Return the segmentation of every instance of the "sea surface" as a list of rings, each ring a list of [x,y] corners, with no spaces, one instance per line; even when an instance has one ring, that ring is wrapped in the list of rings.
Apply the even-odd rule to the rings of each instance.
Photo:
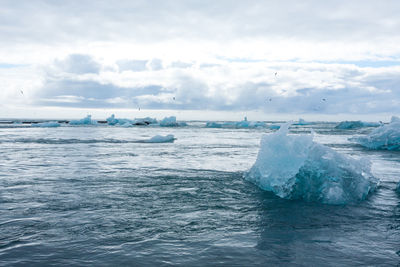
[[[174,127],[140,126],[127,128],[107,126],[64,126],[56,128],[35,128],[24,125],[0,125],[0,266],[44,266],[49,265],[72,266],[82,265],[99,266],[281,266],[400,266],[400,195],[394,191],[400,179],[400,151],[372,151],[348,141],[351,136],[368,134],[373,128],[346,130],[334,129],[335,123],[318,123],[314,125],[292,126],[291,133],[309,133],[311,128],[315,130],[315,140],[340,152],[356,158],[365,157],[371,160],[373,174],[381,180],[379,188],[363,202],[349,205],[329,205],[282,199],[245,180],[242,176],[256,161],[261,135],[274,131],[267,129],[224,129],[204,128],[205,122],[188,122],[188,127]],[[154,136],[172,134],[177,138],[174,143],[139,143]]]

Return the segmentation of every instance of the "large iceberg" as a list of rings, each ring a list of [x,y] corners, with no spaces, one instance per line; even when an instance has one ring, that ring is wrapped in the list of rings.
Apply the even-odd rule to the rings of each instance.
[[[311,201],[320,202],[328,204],[343,204],[360,201],[366,198],[368,194],[377,187],[378,181],[371,173],[369,161],[363,159],[359,160],[343,155],[328,147],[313,141],[313,135],[289,135],[289,124],[284,124],[277,132],[262,136],[261,145],[256,162],[250,170],[245,174],[245,178],[254,183],[264,190],[271,191],[281,198],[290,199],[302,199],[306,201]]]
[[[68,123],[71,125],[93,125],[97,124],[97,121],[91,119],[91,115],[87,115],[85,118],[78,120],[72,120]]]
[[[370,149],[385,150],[400,150],[400,119],[397,117],[392,117],[390,124],[384,125],[373,130],[370,134],[366,136],[354,137],[348,140],[353,141],[365,147]]]
[[[357,129],[365,127],[378,127],[382,125],[379,123],[371,122],[353,121],[343,121],[334,127],[337,129]]]

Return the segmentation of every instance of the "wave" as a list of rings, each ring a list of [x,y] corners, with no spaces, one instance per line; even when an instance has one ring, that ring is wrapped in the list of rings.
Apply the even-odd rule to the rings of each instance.
[[[58,139],[36,138],[23,138],[12,140],[0,140],[0,142],[23,143],[27,143],[50,144],[82,144],[105,143],[117,144],[134,143],[170,143],[177,139],[173,135],[161,136],[157,135],[149,139],[141,140],[129,140],[107,139]]]

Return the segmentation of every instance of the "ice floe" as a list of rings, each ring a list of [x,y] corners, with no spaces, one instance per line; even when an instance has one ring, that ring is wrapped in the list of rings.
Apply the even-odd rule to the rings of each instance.
[[[343,121],[334,127],[337,129],[357,129],[365,127],[377,127],[381,126],[381,123],[370,122],[354,121]]]
[[[383,125],[375,129],[369,134],[366,136],[353,137],[348,140],[353,141],[365,147],[370,149],[383,150],[400,150],[400,119],[397,117],[392,117],[391,121],[388,125]]]
[[[313,135],[289,135],[289,124],[284,124],[277,132],[262,136],[261,145],[256,162],[250,170],[245,174],[245,178],[254,183],[264,190],[271,191],[281,198],[320,202],[328,204],[345,204],[362,200],[377,187],[378,181],[371,173],[369,161],[364,159],[358,160],[339,153],[332,149],[323,145],[313,141]]]

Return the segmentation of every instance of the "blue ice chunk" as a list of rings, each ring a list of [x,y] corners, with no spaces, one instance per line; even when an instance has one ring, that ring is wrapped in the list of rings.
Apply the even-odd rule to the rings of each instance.
[[[353,121],[342,121],[336,126],[334,127],[337,129],[357,129],[365,127],[378,127],[382,125],[379,123],[371,122]]]
[[[273,125],[269,125],[269,128],[273,130],[275,130],[280,129],[280,125],[276,125],[272,124]]]
[[[400,120],[396,117],[392,117],[391,124],[383,125],[375,129],[369,134],[366,136],[353,137],[348,140],[353,141],[365,147],[370,149],[383,150],[400,150]]]
[[[144,141],[146,143],[166,143],[175,142],[173,141],[177,139],[173,136],[175,135],[170,134],[170,135],[163,136],[159,135],[153,136],[153,137],[149,139]]]
[[[222,128],[222,124],[221,123],[213,122],[207,122],[205,127],[210,128]]]
[[[253,166],[245,175],[245,179],[254,183],[264,190],[271,191],[281,198],[290,199],[301,199],[307,201],[312,201],[330,204],[343,204],[355,202],[365,199],[370,192],[374,191],[377,186],[379,181],[371,174],[370,167],[370,162],[364,159],[358,160],[339,153],[332,149],[321,144],[314,142],[312,135],[289,135],[289,124],[284,124],[277,132],[262,136],[261,145],[256,162]]]
[[[61,124],[57,122],[53,121],[49,122],[45,122],[34,124],[32,124],[32,127],[57,127],[61,126]]]
[[[85,118],[78,120],[72,120],[68,123],[71,125],[96,125],[97,123],[97,121],[91,119],[91,115],[87,115]]]
[[[165,127],[175,127],[186,126],[188,125],[184,122],[177,122],[175,116],[169,116],[171,117],[166,117],[162,120],[159,122],[160,126]]]
[[[300,117],[298,122],[293,124],[294,125],[309,125],[314,124],[312,122],[308,122],[301,118]]]

